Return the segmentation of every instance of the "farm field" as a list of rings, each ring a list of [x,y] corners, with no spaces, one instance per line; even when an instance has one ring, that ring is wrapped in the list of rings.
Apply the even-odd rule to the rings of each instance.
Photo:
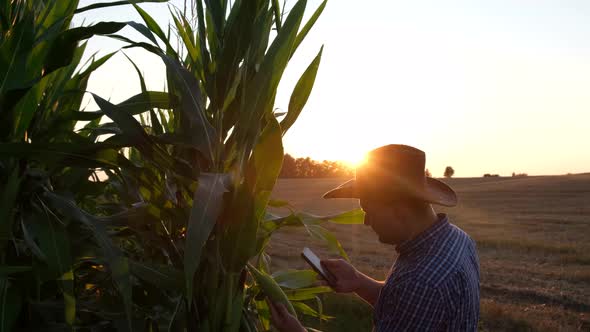
[[[438,212],[448,213],[451,221],[469,233],[477,242],[481,268],[481,308],[480,331],[590,331],[590,219],[590,174],[579,175],[484,178],[460,178],[444,180],[457,191],[460,202],[456,208],[437,208]],[[349,255],[352,262],[360,271],[383,280],[396,257],[394,247],[379,243],[370,228],[363,225],[331,225],[327,226],[338,238]],[[324,215],[357,208],[359,203],[350,199],[323,200],[320,195],[347,179],[335,178],[319,179],[279,179],[273,194],[274,198],[288,201],[298,210]],[[372,328],[371,308],[355,297],[329,294],[325,298],[324,312],[336,318],[321,325],[309,320],[308,325],[319,327],[326,331],[366,331]],[[298,254],[304,246],[310,246],[323,257],[333,256],[307,235],[303,229],[289,228],[274,236],[268,251],[272,258],[272,265],[278,269],[307,267]]]

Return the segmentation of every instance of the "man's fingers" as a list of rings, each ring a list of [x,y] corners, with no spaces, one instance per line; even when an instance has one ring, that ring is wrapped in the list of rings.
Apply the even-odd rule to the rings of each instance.
[[[330,284],[324,279],[320,279],[322,280],[317,280],[315,283],[316,286],[330,286]]]
[[[270,311],[271,315],[271,320],[276,323],[276,322],[280,320],[280,318],[281,318],[275,305],[272,301],[267,298],[266,301]]]
[[[287,315],[291,315],[290,314],[284,304],[280,303],[276,303],[275,305],[277,310],[282,317],[287,317]]]
[[[332,263],[331,262],[322,260],[321,262],[320,260],[320,264],[325,271],[328,275],[328,278],[330,274],[334,274],[333,272],[336,270],[337,266]]]
[[[325,276],[321,276],[322,280],[323,280],[327,281],[329,285],[331,285],[337,282],[337,278],[335,276],[334,269],[330,270],[331,269],[325,266],[324,267],[324,271],[325,269],[326,274]]]
[[[332,276],[338,271],[342,268],[342,264],[343,264],[341,259],[328,259],[326,260],[322,260],[320,261],[320,265],[325,269],[328,274],[328,278]]]
[[[325,260],[320,260],[320,264],[324,267],[329,268],[337,266],[339,260],[337,259],[323,259]]]
[[[323,276],[320,274],[319,273],[316,277],[316,282],[315,280],[314,285],[319,286],[330,286],[333,280],[328,280]]]

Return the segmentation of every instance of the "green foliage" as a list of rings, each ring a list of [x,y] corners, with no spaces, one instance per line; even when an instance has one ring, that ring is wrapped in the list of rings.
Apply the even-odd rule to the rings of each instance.
[[[331,293],[321,295],[323,303],[323,311],[325,315],[337,317],[337,319],[330,319],[326,321],[318,321],[318,319],[310,316],[304,317],[302,321],[307,326],[327,332],[353,332],[372,331],[373,327],[373,308],[357,296],[350,294],[342,294]]]
[[[261,297],[269,284],[291,301],[296,312],[325,320],[320,302],[316,309],[300,301],[315,300],[329,288],[313,286],[313,271],[271,271],[268,255],[264,251],[272,234],[283,226],[302,227],[334,251],[347,258],[341,244],[321,223],[356,223],[363,220],[358,210],[335,216],[316,216],[295,212],[286,202],[270,201],[270,195],[281,170],[284,155],[282,137],[299,116],[311,92],[321,59],[321,48],[294,88],[285,118],[280,123],[273,111],[278,86],[287,64],[325,7],[324,1],[306,24],[301,24],[307,1],[299,0],[287,11],[276,1],[265,0],[241,1],[193,1],[196,18],[177,11],[170,11],[182,46],[176,50],[170,37],[137,3],[163,1],[155,0],[132,2],[144,22],[101,22],[88,26],[72,28],[69,24],[76,13],[129,3],[119,1],[78,8],[78,1],[15,1],[0,7],[0,190],[0,256],[1,330],[66,329],[233,331],[268,329],[269,311]],[[85,40],[95,35],[104,35],[127,42],[126,48],[139,48],[157,55],[166,66],[168,92],[148,91],[139,68],[130,60],[140,78],[141,92],[116,105],[92,93],[99,110],[80,110],[89,76],[114,54],[110,54],[81,66]],[[147,38],[147,42],[132,41],[115,33],[129,25]],[[290,211],[286,217],[276,217],[266,211],[268,206],[282,206]]]
[[[88,180],[104,167],[115,169],[119,164],[119,144],[97,143],[94,135],[75,130],[83,95],[91,73],[110,58],[112,53],[98,59],[92,56],[89,65],[79,63],[86,45],[81,42],[93,36],[114,33],[124,27],[125,23],[103,22],[83,27],[71,28],[70,23],[78,5],[77,1],[16,1],[0,6],[0,186],[3,195],[0,207],[0,256],[4,273],[0,276],[2,296],[2,330],[48,328],[70,329],[77,325],[82,312],[92,311],[85,323],[89,326],[99,323],[107,310],[106,301],[123,302],[121,320],[131,323],[131,288],[126,260],[102,222],[112,218],[100,217],[109,211],[103,207],[105,184]],[[107,287],[100,301],[89,301],[84,294],[86,285],[115,283],[116,287]],[[87,129],[98,128],[98,121],[87,124]],[[116,312],[119,307],[110,305],[109,312]],[[100,266],[100,273],[87,273]]]
[[[170,179],[178,197],[187,197],[185,217],[160,214],[172,235],[169,240],[179,252],[183,262],[175,266],[185,271],[185,309],[178,314],[185,315],[184,324],[204,331],[237,330],[241,327],[261,329],[268,325],[268,315],[263,301],[254,300],[260,289],[245,276],[247,263],[255,259],[261,264],[265,248],[272,233],[284,224],[269,219],[266,209],[283,161],[282,137],[299,115],[310,94],[321,59],[321,50],[302,75],[292,95],[288,113],[280,124],[272,112],[277,89],[287,63],[323,9],[324,3],[300,33],[300,26],[307,2],[298,0],[283,20],[283,10],[277,1],[260,0],[256,1],[237,1],[227,8],[224,3],[195,1],[196,18],[191,18],[172,10],[174,24],[184,47],[176,51],[161,28],[144,10],[135,6],[152,33],[142,32],[151,43],[129,42],[128,47],[140,47],[160,57],[166,66],[170,94],[179,100],[179,105],[166,115],[170,125],[163,133],[176,139],[169,147],[170,155],[199,166],[199,171],[215,175],[217,179],[225,178],[219,186],[212,181],[199,180],[195,191],[194,185],[181,178]],[[293,223],[308,228],[311,234],[344,255],[341,244],[327,230],[319,225],[325,219],[312,217]],[[172,168],[153,170],[164,179]],[[270,272],[267,265],[259,265],[262,274]],[[180,201],[172,199],[171,205],[178,205]],[[157,208],[162,202],[149,202]],[[155,258],[143,256],[145,262]],[[300,305],[303,311],[314,312]],[[295,214],[291,214],[293,220],[300,218]],[[196,20],[196,27],[188,23]],[[273,25],[277,35],[272,35]],[[313,219],[316,224],[307,224]]]

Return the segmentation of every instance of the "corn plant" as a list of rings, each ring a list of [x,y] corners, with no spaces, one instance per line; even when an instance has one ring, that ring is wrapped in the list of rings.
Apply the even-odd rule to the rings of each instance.
[[[320,225],[325,221],[352,223],[363,219],[359,210],[336,216],[321,217],[293,212],[284,217],[276,217],[267,210],[269,206],[288,207],[288,203],[270,200],[270,195],[280,171],[283,158],[282,138],[301,112],[311,92],[322,55],[322,48],[302,74],[292,93],[287,114],[279,121],[280,115],[273,113],[276,93],[285,67],[324,9],[324,1],[306,24],[301,24],[307,1],[297,1],[287,15],[275,0],[237,1],[230,5],[225,1],[198,1],[193,1],[195,17],[187,17],[186,12],[171,10],[175,31],[183,47],[174,48],[169,27],[167,34],[140,6],[135,7],[151,32],[143,32],[147,42],[132,41],[122,36],[112,36],[128,43],[128,47],[140,47],[160,57],[166,66],[168,91],[176,106],[168,110],[151,110],[138,120],[119,110],[122,105],[112,105],[96,97],[101,110],[115,122],[118,132],[109,140],[127,144],[132,165],[122,165],[120,174],[110,173],[107,183],[120,189],[126,205],[141,201],[149,212],[147,219],[129,226],[135,242],[132,269],[148,298],[142,306],[149,317],[160,317],[155,324],[170,329],[213,331],[268,330],[268,310],[263,296],[301,301],[316,299],[318,294],[329,291],[328,287],[313,287],[315,273],[311,271],[276,272],[272,279],[265,249],[272,234],[282,226],[304,226],[313,237],[326,241],[332,249],[346,257],[345,252],[334,236]],[[302,302],[295,302],[292,307],[299,312],[325,318],[323,314]],[[148,163],[155,155],[168,155],[178,162],[163,168],[156,163]],[[141,72],[136,66],[143,91],[145,86]],[[171,307],[162,310],[162,297]],[[154,146],[161,152],[151,151]]]
[[[363,219],[359,211],[324,217],[294,212],[287,202],[269,200],[283,160],[282,138],[302,110],[310,94],[322,54],[321,49],[300,78],[292,94],[287,114],[279,121],[280,115],[273,113],[276,91],[285,67],[325,7],[324,1],[303,27],[301,23],[306,3],[300,0],[286,14],[276,1],[215,1],[192,1],[196,17],[187,17],[186,12],[172,11],[174,27],[183,47],[173,48],[170,26],[166,34],[147,13],[135,4],[146,25],[131,22],[102,22],[86,27],[70,28],[74,13],[128,3],[120,1],[78,8],[78,1],[14,1],[0,6],[0,120],[0,262],[0,329],[77,329],[245,331],[268,329],[268,309],[262,297],[293,301],[292,307],[296,312],[325,318],[321,310],[315,310],[302,301],[314,299],[328,288],[312,286],[316,274],[307,271],[271,271],[266,248],[273,233],[284,226],[304,226],[313,237],[323,240],[335,251],[347,257],[339,242],[320,223],[327,221],[353,223]],[[167,67],[167,92],[148,91],[139,67],[141,93],[115,105],[96,95],[92,95],[100,109],[95,111],[80,110],[89,75],[113,55],[92,60],[78,71],[85,46],[79,42],[97,34],[108,35],[158,55]],[[115,33],[125,26],[131,26],[147,38],[147,42],[132,41]],[[269,206],[291,209],[287,216],[279,217],[268,212]]]
[[[123,3],[97,4],[78,9],[78,1],[44,0],[35,1],[15,0],[2,2],[0,6],[0,283],[0,331],[42,329],[71,329],[79,325],[100,326],[108,316],[102,314],[113,307],[110,301],[127,314],[122,316],[122,326],[130,326],[132,311],[131,287],[126,259],[109,235],[105,225],[125,216],[111,215],[102,183],[95,181],[99,168],[116,169],[124,156],[119,153],[120,144],[96,142],[96,128],[103,113],[80,112],[82,99],[90,75],[114,54],[109,54],[99,58],[91,56],[87,64],[80,63],[85,49],[85,40],[93,36],[115,33],[129,23],[103,22],[88,26],[70,27],[74,13]],[[149,103],[147,96],[159,94],[147,93],[127,101],[129,112],[137,110],[139,102]],[[92,289],[102,283],[114,285],[105,288],[99,301],[92,298]],[[77,120],[89,120],[84,130],[76,131]],[[168,107],[168,95],[162,94],[165,100]]]

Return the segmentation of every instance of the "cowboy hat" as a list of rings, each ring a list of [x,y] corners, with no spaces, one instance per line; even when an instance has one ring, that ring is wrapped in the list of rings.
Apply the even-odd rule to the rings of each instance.
[[[447,184],[433,178],[425,176],[425,152],[407,145],[391,144],[374,149],[368,153],[366,162],[356,169],[356,177],[329,191],[322,196],[326,198],[359,198],[386,201],[392,201],[400,197],[410,197],[431,203],[446,206],[455,206],[458,200],[455,192]]]

